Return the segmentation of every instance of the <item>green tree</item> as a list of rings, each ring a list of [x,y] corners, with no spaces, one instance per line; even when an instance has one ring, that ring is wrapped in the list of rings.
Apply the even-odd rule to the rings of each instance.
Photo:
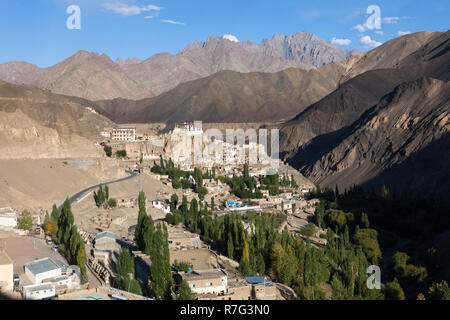
[[[123,247],[120,251],[118,259],[116,266],[117,271],[117,275],[123,278],[124,279],[129,277],[128,274],[135,274],[135,269],[134,260],[130,253],[129,249]]]
[[[180,180],[178,179],[172,179],[172,186],[174,189],[178,189],[182,188],[182,184]]]
[[[242,258],[246,259],[248,262],[250,258],[249,255],[249,249],[248,244],[246,238],[245,232],[243,230],[241,236],[243,244],[242,254]]]
[[[108,206],[112,208],[116,208],[117,206],[117,200],[114,198],[110,198],[108,201]]]
[[[173,194],[171,197],[170,208],[171,212],[174,212],[177,208],[179,199],[177,194]]]
[[[385,298],[388,300],[404,300],[405,296],[403,290],[400,285],[396,277],[392,282],[387,283],[385,287]]]
[[[234,257],[234,248],[232,236],[230,232],[228,233],[227,248],[228,257],[231,259],[235,258]]]
[[[111,157],[112,155],[112,147],[110,146],[105,146],[104,149],[105,153],[107,157]]]
[[[109,189],[108,185],[105,185],[105,189],[104,194],[105,201],[108,201],[109,199]]]
[[[24,230],[29,230],[31,229],[33,225],[33,221],[30,213],[26,210],[23,210],[21,216],[17,219],[18,227],[19,229]]]
[[[238,269],[240,273],[244,276],[250,276],[252,272],[251,273],[251,269],[249,261],[247,258],[241,257],[240,264],[239,262],[239,267]]]
[[[79,241],[76,258],[76,262],[80,269],[82,279],[84,279],[86,274],[86,266],[87,260],[84,242],[83,241]]]
[[[116,156],[119,158],[123,158],[127,157],[127,153],[126,150],[119,150],[116,152]]]
[[[168,245],[168,235],[166,227],[161,227],[161,224],[158,224],[151,245],[150,255],[152,263],[151,274],[151,284],[150,288],[151,292],[156,299],[164,299],[166,300],[171,299],[171,292],[173,285],[173,281],[170,264],[170,255]]]
[[[189,284],[183,279],[179,287],[178,292],[179,292],[178,296],[178,300],[195,300],[195,294],[194,294],[189,286]]]
[[[441,281],[443,282],[433,284],[429,289],[428,294],[428,298],[431,300],[450,300],[450,289],[448,283],[445,281]]]
[[[59,214],[56,204],[53,204],[51,215],[51,219],[57,221],[59,217]]]
[[[369,219],[367,214],[363,212],[361,215],[361,224],[364,228],[368,229],[370,226],[370,224]]]
[[[215,199],[213,196],[211,199],[211,210],[214,211],[215,209]]]

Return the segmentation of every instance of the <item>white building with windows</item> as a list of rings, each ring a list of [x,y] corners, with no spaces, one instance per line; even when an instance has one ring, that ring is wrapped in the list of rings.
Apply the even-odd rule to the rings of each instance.
[[[29,300],[39,300],[51,298],[55,296],[56,295],[56,291],[55,284],[53,283],[42,283],[44,284],[39,284],[27,285],[22,287],[22,294],[24,299]]]
[[[191,289],[194,293],[202,295],[207,294],[213,294],[218,295],[227,293],[228,282],[228,278],[225,271],[221,269],[211,269],[209,270],[202,270],[187,272],[180,274],[182,279],[187,281]]]
[[[111,132],[111,139],[117,141],[128,142],[132,142],[136,141],[136,128],[130,128],[113,128]]]
[[[45,258],[37,260],[27,263],[24,267],[26,275],[31,282],[35,284],[41,284],[45,279],[61,277],[62,273],[62,266],[58,264],[49,258]]]

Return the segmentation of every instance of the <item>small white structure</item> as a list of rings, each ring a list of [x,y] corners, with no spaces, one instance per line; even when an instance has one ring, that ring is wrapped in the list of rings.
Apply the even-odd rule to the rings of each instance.
[[[62,275],[62,267],[49,258],[44,258],[25,264],[24,269],[25,269],[25,273],[31,282],[35,284],[41,284],[44,279],[54,278],[58,277]]]
[[[157,199],[156,199],[152,201],[152,205],[156,208],[163,211],[167,214],[168,213],[170,213],[170,206],[166,203]]]
[[[310,192],[310,189],[304,188],[302,188],[301,191],[303,194],[306,194]]]
[[[175,125],[175,129],[173,130],[173,134],[177,135],[186,136],[203,135],[202,124],[201,122],[197,121],[193,122],[195,123],[187,123],[177,124]]]
[[[160,159],[160,156],[158,154],[152,153],[143,153],[142,156],[142,160],[156,160]]]
[[[9,207],[4,207],[6,208],[0,208],[0,227],[15,228],[17,225],[17,214],[15,210],[13,208]]]
[[[38,300],[47,299],[55,296],[56,295],[56,291],[55,284],[51,283],[45,283],[43,284],[38,284],[23,286],[22,289],[22,294],[25,300]]]
[[[111,138],[111,132],[109,131],[103,131],[99,134],[101,134],[101,136],[107,138]]]

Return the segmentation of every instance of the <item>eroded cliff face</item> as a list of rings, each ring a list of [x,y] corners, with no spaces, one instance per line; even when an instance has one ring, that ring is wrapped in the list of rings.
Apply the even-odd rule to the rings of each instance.
[[[97,157],[102,155],[102,149],[94,144],[100,137],[100,132],[106,127],[111,127],[113,122],[93,111],[92,102],[78,98],[54,94],[48,91],[32,87],[20,86],[0,81],[0,159],[26,159],[77,157]]]
[[[102,155],[102,150],[91,141],[85,138],[74,134],[70,135],[60,135],[57,130],[40,125],[39,123],[28,117],[18,109],[15,113],[0,112],[0,159],[30,159],[53,158],[78,157],[97,157]]]

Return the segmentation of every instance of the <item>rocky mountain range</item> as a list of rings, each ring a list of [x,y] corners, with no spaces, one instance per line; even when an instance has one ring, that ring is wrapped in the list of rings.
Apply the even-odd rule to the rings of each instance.
[[[303,70],[293,68],[276,73],[241,73],[230,71],[220,71],[208,77],[184,83],[165,93],[153,98],[134,101],[119,99],[112,101],[102,101],[99,105],[99,112],[119,123],[136,122],[174,122],[201,120],[205,122],[251,122],[284,121],[294,117],[311,105],[320,101],[342,86],[352,86],[365,81],[353,80],[358,77],[372,79],[371,75],[363,75],[369,70],[380,70],[388,68],[395,68],[401,59],[405,58],[417,50],[433,37],[434,33],[423,32],[395,39],[369,52],[347,60],[328,64],[315,69]],[[402,81],[411,79],[398,72],[400,80],[388,79],[388,83],[378,83],[374,77],[374,84],[384,88],[379,92],[371,92],[363,83],[360,96],[368,105],[375,104],[380,97]],[[294,141],[300,141],[298,136],[294,135]]]
[[[275,35],[272,39],[267,39],[256,45],[250,41],[234,42],[218,37],[209,37],[206,42],[197,42],[188,46],[176,55],[165,53],[155,55],[144,61],[135,58],[113,62],[107,55],[80,51],[71,57],[49,68],[41,68],[25,62],[11,62],[0,65],[0,80],[18,84],[29,85],[50,90],[55,93],[80,97],[91,100],[99,100],[121,98],[134,100],[156,96],[174,88],[182,83],[206,77],[223,70],[229,70],[243,73],[254,72],[278,72],[293,67],[306,70],[332,62],[340,61],[360,53],[359,51],[345,51],[307,32],[300,32],[292,36]]]

